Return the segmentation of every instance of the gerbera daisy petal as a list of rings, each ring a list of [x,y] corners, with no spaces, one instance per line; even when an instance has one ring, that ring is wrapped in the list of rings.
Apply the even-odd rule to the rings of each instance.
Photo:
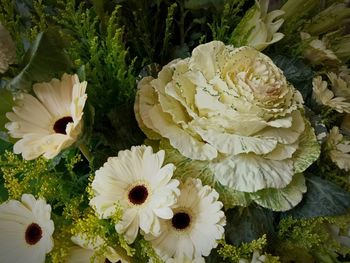
[[[152,147],[146,146],[134,146],[130,150],[120,151],[117,157],[110,157],[104,165],[96,173],[92,186],[95,196],[91,199],[90,204],[95,210],[100,217],[107,218],[111,216],[117,205],[121,205],[123,212],[122,220],[115,225],[117,232],[125,235],[126,240],[130,243],[134,241],[140,228],[145,233],[149,233],[158,234],[160,229],[159,218],[168,218],[172,213],[170,206],[174,205],[179,194],[178,181],[171,178],[174,168],[173,164],[162,167],[164,159],[164,152],[153,153]]]
[[[21,202],[12,199],[0,205],[0,229],[1,233],[0,238],[0,262],[16,262],[43,263],[45,260],[46,254],[50,252],[53,247],[53,242],[52,235],[54,230],[54,226],[53,222],[50,218],[51,208],[42,198],[37,200],[31,195],[23,194]]]
[[[69,109],[71,101],[72,93],[72,84],[65,81],[64,80],[67,75],[65,73],[62,78],[62,87],[60,87],[61,82],[57,79],[53,79],[48,83],[40,83],[34,84],[33,88],[34,94],[38,97],[40,101],[50,113],[54,116],[62,116],[66,115],[70,113],[70,109]]]
[[[154,213],[159,217],[163,219],[168,219],[172,218],[173,214],[172,208],[171,210],[169,207],[165,207],[165,208],[154,209]]]
[[[7,112],[6,116],[11,122],[6,124],[6,128],[12,132],[10,133],[13,138],[21,138],[25,135],[29,133],[33,133],[40,134],[43,136],[50,134],[48,130],[44,128],[30,122],[24,121],[17,116],[17,115],[12,112]]]
[[[29,94],[21,94],[17,100],[19,106],[17,106],[13,107],[13,110],[16,115],[21,119],[39,126],[40,127],[44,128],[50,125],[50,124],[52,117],[51,115],[43,105],[36,98]]]
[[[61,134],[54,134],[48,135],[43,137],[42,135],[38,134],[27,134],[20,140],[16,142],[13,149],[16,154],[22,153],[23,158],[27,160],[31,160],[37,158],[41,155],[48,159],[55,157],[59,153],[61,149],[70,146],[74,141]]]
[[[211,250],[217,246],[217,242],[224,235],[225,216],[221,208],[223,207],[222,203],[218,201],[219,195],[215,190],[208,186],[203,186],[200,180],[189,178],[180,187],[181,193],[176,203],[173,207],[173,215],[171,219],[161,221],[161,233],[158,237],[149,234],[144,237],[151,242],[155,250],[163,260],[173,259],[177,262],[186,257],[186,261],[190,262],[203,256],[208,256]]]
[[[78,138],[82,131],[82,120],[83,110],[87,96],[85,93],[87,82],[80,83],[77,76],[64,74],[61,80],[54,79],[46,83],[37,83],[32,87],[38,99],[28,94],[22,94],[17,101],[17,106],[13,107],[13,112],[8,112],[6,115],[10,122],[5,125],[12,137],[21,139],[14,145],[14,152],[18,154],[21,153],[24,159],[29,160],[35,159],[41,155],[48,159],[55,157],[60,151],[72,145]]]

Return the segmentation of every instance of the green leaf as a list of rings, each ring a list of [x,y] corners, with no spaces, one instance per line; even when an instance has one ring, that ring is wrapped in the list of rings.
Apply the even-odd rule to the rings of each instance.
[[[264,234],[267,234],[267,239],[270,240],[274,238],[275,234],[274,228],[273,224],[274,220],[273,212],[263,208],[259,207],[253,207],[252,206],[245,208],[238,208],[230,209],[225,213],[227,222],[225,229],[225,233],[226,241],[234,245],[239,246],[243,242],[248,243],[259,238]]]
[[[71,63],[68,57],[63,50],[64,47],[63,40],[60,36],[58,30],[50,29],[45,32],[39,33],[37,37],[27,52],[24,60],[26,64],[20,73],[8,83],[8,87],[12,90],[30,90],[33,82],[42,82],[50,80],[54,77],[61,76],[64,72],[68,72],[71,65]]]
[[[133,105],[127,104],[129,105],[121,105],[112,110],[108,113],[108,117],[113,128],[114,128],[113,133],[114,134],[112,142],[114,146],[118,151],[124,149],[129,148],[133,145],[141,144],[144,139],[144,135],[138,127],[134,114]]]
[[[0,131],[6,131],[5,126],[6,123],[10,121],[6,118],[6,113],[12,111],[12,106],[13,108],[14,104],[12,93],[8,90],[3,88],[0,88]]]
[[[254,193],[250,194],[251,198],[258,204],[266,208],[272,209],[274,211],[284,211],[289,210],[297,205],[301,201],[303,197],[303,193],[305,193],[307,189],[305,183],[305,179],[303,174],[295,174],[293,178],[292,182],[286,187],[282,189],[264,189]]]
[[[312,79],[314,75],[312,69],[308,66],[299,58],[292,58],[281,55],[276,55],[274,56],[270,56],[273,61],[283,72],[288,81],[292,83],[301,93],[304,99],[310,97],[312,93]]]
[[[174,172],[175,177],[183,181],[190,177],[200,178],[203,184],[208,185],[212,187],[218,192],[220,197],[220,201],[224,204],[225,210],[237,206],[248,206],[251,201],[248,194],[243,192],[236,191],[228,187],[224,186],[217,181],[215,179],[212,172],[208,166],[208,162],[202,161],[192,160],[182,155],[175,149],[170,145],[168,141],[162,140],[160,144],[159,148],[165,150],[166,154],[165,161],[167,163],[171,163],[175,164],[176,168],[175,173]]]
[[[345,191],[340,187],[329,181],[316,176],[310,176],[306,178],[307,191],[302,202],[292,210],[286,213],[287,216],[292,216],[298,218],[308,218],[320,216],[328,216],[341,215],[345,214],[350,211],[350,193]]]
[[[320,146],[317,141],[316,134],[315,136],[314,130],[311,126],[311,124],[305,118],[305,130],[301,136],[299,144],[300,146],[299,147],[293,155],[294,166],[294,170],[295,174],[304,172],[309,166],[317,160],[320,154]]]
[[[209,256],[205,258],[205,262],[208,263],[218,263],[216,262],[225,263],[230,263],[232,262],[228,259],[225,260],[218,254],[217,249],[213,249],[209,255]]]
[[[8,194],[7,190],[4,185],[4,179],[0,169],[0,204],[8,199]],[[0,155],[1,155],[7,150],[11,150],[12,148],[12,144],[4,139],[7,139],[3,137],[1,133],[3,132],[0,132]]]
[[[11,150],[12,148],[12,143],[9,142],[0,137],[0,155],[1,155],[7,150]]]
[[[194,10],[203,9],[207,9],[213,7],[217,10],[222,10],[224,5],[224,0],[186,0],[185,3],[185,8],[187,9]]]
[[[248,44],[248,38],[252,30],[256,27],[255,23],[253,19],[256,14],[260,12],[259,8],[257,4],[255,4],[246,12],[244,16],[240,21],[238,25],[235,28],[230,38],[229,42],[235,46],[235,47],[239,47],[244,46]]]

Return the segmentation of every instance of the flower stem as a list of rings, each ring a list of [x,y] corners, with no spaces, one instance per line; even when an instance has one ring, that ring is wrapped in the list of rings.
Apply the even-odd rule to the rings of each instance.
[[[86,144],[82,143],[79,145],[79,149],[84,156],[89,162],[89,164],[92,160],[92,156]]]

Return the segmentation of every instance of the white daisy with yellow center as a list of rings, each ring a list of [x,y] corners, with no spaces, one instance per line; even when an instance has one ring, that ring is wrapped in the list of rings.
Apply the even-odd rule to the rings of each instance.
[[[184,184],[180,186],[181,194],[176,204],[173,208],[174,216],[168,220],[162,220],[161,225],[161,234],[157,237],[150,235],[146,235],[145,238],[150,241],[155,250],[163,260],[169,260],[171,257],[176,263],[183,259],[196,262],[203,256],[208,256],[213,248],[217,246],[217,241],[223,237],[226,220],[224,213],[221,209],[224,205],[218,200],[219,196],[215,190],[208,186],[203,186],[200,180],[189,178]]]
[[[54,229],[54,222],[50,219],[51,215],[51,206],[42,199],[35,199],[33,195],[28,194],[24,194],[20,202],[16,200],[11,200],[0,205],[0,262],[23,263],[21,262],[34,263],[41,263],[45,262],[46,254],[50,252],[54,246],[52,236]]]
[[[117,157],[110,157],[104,165],[96,173],[92,186],[95,196],[89,203],[96,211],[100,218],[110,218],[115,212],[117,205],[121,206],[123,210],[123,215],[121,221],[115,226],[117,233],[124,234],[128,243],[132,243],[135,239],[138,233],[139,228],[146,234],[150,233],[154,235],[160,235],[160,227],[159,218],[168,219],[173,216],[173,212],[170,207],[175,204],[179,191],[178,187],[179,181],[172,178],[174,168],[174,164],[168,164],[162,167],[164,159],[164,151],[162,150],[155,154],[150,146],[135,146],[128,150],[120,151]]]
[[[41,155],[48,159],[55,157],[62,150],[72,145],[78,138],[82,130],[82,123],[83,109],[87,98],[86,91],[87,82],[80,83],[77,75],[72,75],[64,74],[61,80],[53,79],[47,83],[37,83],[32,87],[36,97],[25,93],[21,94],[17,100],[17,106],[13,107],[13,112],[8,112],[6,115],[11,122],[7,123],[5,127],[9,130],[9,134],[14,138],[21,138],[15,143],[13,151],[17,154],[21,153],[24,159],[29,160],[35,159]]]

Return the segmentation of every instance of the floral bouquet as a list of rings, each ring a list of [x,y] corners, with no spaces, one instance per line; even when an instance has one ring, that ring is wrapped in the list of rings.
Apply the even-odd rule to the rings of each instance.
[[[0,263],[168,262],[240,262],[302,262],[350,262],[350,68],[349,2],[340,0],[255,0],[112,0],[58,0],[0,0]]]

